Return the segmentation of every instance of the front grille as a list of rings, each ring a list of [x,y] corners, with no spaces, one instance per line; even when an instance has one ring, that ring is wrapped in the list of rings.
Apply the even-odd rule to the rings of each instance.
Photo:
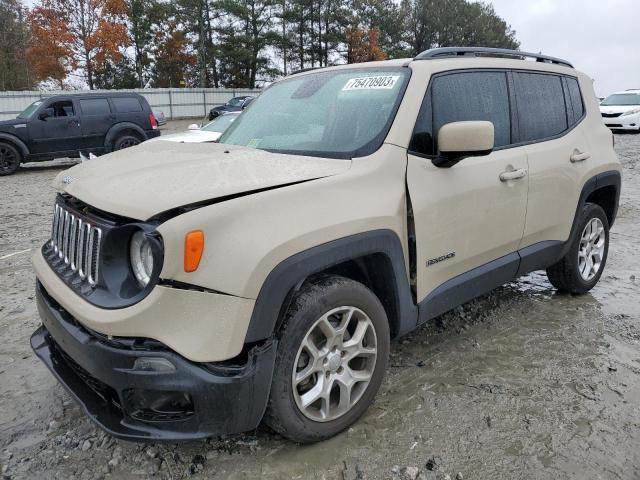
[[[59,203],[55,204],[50,245],[53,250],[53,254],[57,256],[62,267],[68,269],[72,272],[77,274],[82,281],[86,281],[92,287],[97,286],[100,261],[100,249],[102,238],[102,229],[82,218]]]
[[[606,124],[606,126],[612,128],[610,127],[617,128],[615,127],[620,128],[623,126],[620,124]]]
[[[616,118],[622,115],[622,113],[602,113],[602,117],[607,118]]]

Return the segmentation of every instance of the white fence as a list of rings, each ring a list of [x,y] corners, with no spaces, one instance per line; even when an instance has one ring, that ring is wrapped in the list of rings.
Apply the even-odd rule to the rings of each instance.
[[[163,111],[167,119],[195,117],[204,117],[209,111],[211,107],[225,103],[234,96],[249,95],[257,95],[261,90],[241,89],[189,88],[184,89],[172,88],[164,89],[143,89],[121,90],[117,91],[138,93],[147,99],[152,109]],[[89,93],[85,91],[17,91],[15,92],[0,92],[0,120],[15,118],[19,113],[32,103],[43,98],[55,95],[67,95]],[[99,93],[101,90],[96,90],[91,93]]]

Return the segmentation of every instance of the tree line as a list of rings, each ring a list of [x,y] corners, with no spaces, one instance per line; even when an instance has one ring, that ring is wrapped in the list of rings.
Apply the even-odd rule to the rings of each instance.
[[[56,88],[77,88],[86,84],[89,88],[199,87],[253,88],[279,77],[302,69],[391,58],[410,57],[426,49],[443,46],[480,46],[518,48],[519,44],[511,27],[498,16],[491,5],[469,0],[299,0],[38,0],[28,12],[17,0],[0,0],[0,89],[25,89],[44,84]]]

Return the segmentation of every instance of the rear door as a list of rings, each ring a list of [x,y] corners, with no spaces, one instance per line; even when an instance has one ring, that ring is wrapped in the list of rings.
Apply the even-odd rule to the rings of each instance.
[[[488,71],[469,70],[439,74],[432,78],[418,118],[408,158],[407,183],[414,217],[416,249],[417,300],[421,301],[438,287],[473,269],[484,267],[489,272],[496,268],[497,276],[490,277],[498,285],[510,279],[517,271],[517,249],[523,234],[527,202],[528,180],[526,174],[528,166],[525,148],[513,146],[512,112],[510,106],[510,77],[506,71]],[[484,120],[493,122],[495,130],[495,150],[487,156],[466,158],[450,168],[437,168],[430,160],[438,153],[437,132],[446,123],[469,120]],[[502,173],[515,170],[522,172],[521,178],[504,181],[500,179]]]
[[[82,142],[82,134],[80,120],[77,110],[77,106],[71,98],[63,98],[58,97],[44,102],[37,112],[27,124],[30,141],[30,149],[33,154],[56,154],[67,153],[78,149]]]
[[[113,123],[115,118],[112,112],[108,99],[105,97],[88,97],[79,99],[80,108],[82,113],[82,119],[83,147],[89,151],[100,151],[104,146],[104,140],[107,132]]]
[[[530,186],[525,230],[522,244],[522,248],[548,241],[567,241],[572,225],[581,189],[581,183],[591,164],[588,140],[580,129],[575,127],[584,119],[585,111],[578,81],[575,77],[539,72],[514,72],[514,89],[517,102],[517,114],[521,141],[525,146],[529,160],[529,180]]]

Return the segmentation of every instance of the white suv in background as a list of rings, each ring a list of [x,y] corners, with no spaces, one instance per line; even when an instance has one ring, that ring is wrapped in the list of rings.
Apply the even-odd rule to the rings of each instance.
[[[627,130],[640,132],[640,89],[633,89],[625,91],[614,93],[603,100],[600,105],[601,113],[607,127],[613,130]]]

